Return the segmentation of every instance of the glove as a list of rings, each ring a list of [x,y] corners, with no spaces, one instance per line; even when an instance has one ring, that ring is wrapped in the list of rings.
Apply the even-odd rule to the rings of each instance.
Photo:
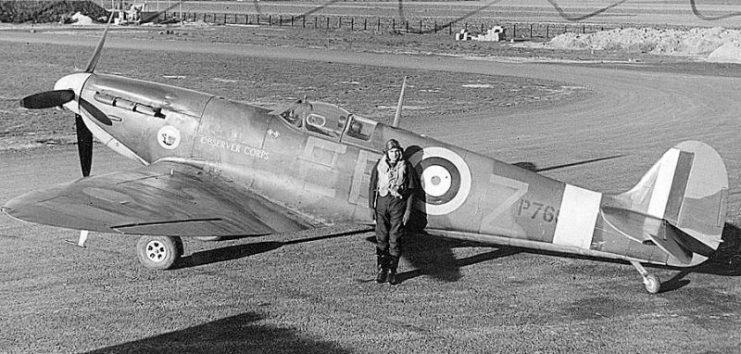
[[[376,211],[373,209],[371,209],[371,219],[374,221],[376,221]]]

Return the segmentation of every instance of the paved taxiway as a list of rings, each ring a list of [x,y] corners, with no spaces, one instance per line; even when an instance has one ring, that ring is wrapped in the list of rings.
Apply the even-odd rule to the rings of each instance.
[[[650,352],[669,350],[683,352],[736,350],[741,339],[741,284],[738,270],[706,269],[678,277],[673,290],[654,296],[645,295],[639,276],[630,266],[529,254],[450,243],[412,242],[402,269],[405,282],[395,289],[366,282],[369,277],[369,246],[363,235],[323,239],[321,234],[295,236],[285,235],[215,244],[187,243],[191,253],[188,266],[171,272],[150,272],[139,268],[132,249],[135,239],[95,234],[87,251],[65,246],[60,240],[76,236],[70,231],[21,223],[0,215],[0,310],[6,325],[0,333],[0,351],[176,351],[391,352],[597,351]],[[738,238],[741,162],[738,137],[741,102],[732,94],[741,91],[741,79],[537,63],[511,63],[443,57],[420,57],[261,47],[210,43],[196,47],[182,42],[120,40],[107,42],[109,47],[155,50],[191,51],[438,70],[551,79],[594,92],[584,101],[526,111],[518,109],[452,117],[433,127],[419,123],[405,127],[509,161],[533,161],[541,166],[616,154],[628,155],[599,165],[562,170],[549,175],[598,190],[619,190],[632,185],[665,150],[683,139],[705,140],[721,152],[730,173],[729,227]],[[72,148],[0,154],[1,201],[26,190],[77,178],[77,156]],[[97,39],[48,34],[3,33],[2,40],[33,41],[93,45]],[[92,169],[95,174],[135,166],[98,147]],[[666,280],[678,272],[658,270]]]

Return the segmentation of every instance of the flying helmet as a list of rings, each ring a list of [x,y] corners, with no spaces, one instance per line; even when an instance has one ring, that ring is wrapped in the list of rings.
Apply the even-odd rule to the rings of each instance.
[[[399,150],[403,153],[403,149],[397,140],[393,139],[389,139],[386,143],[385,145],[386,147],[384,151],[387,152],[394,149],[398,149]]]

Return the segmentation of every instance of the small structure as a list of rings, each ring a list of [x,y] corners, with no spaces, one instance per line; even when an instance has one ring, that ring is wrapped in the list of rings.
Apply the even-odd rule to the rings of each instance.
[[[485,35],[479,35],[472,39],[480,41],[499,41],[504,40],[504,28],[501,26],[495,26],[490,28]]]
[[[481,34],[474,37],[469,33],[467,29],[463,29],[455,35],[455,40],[460,41],[474,40],[477,41],[499,41],[504,40],[504,35],[505,29],[501,26],[495,26],[489,29],[488,29],[486,34]]]
[[[465,29],[461,29],[461,31],[455,35],[455,40],[460,41],[465,41],[473,39],[469,32]]]
[[[146,3],[136,4],[130,4],[125,1],[121,1],[117,3],[112,2],[111,11],[115,13],[114,18],[114,23],[118,25],[122,25],[133,24],[137,25],[141,22],[143,17],[143,13],[147,10],[148,7]]]

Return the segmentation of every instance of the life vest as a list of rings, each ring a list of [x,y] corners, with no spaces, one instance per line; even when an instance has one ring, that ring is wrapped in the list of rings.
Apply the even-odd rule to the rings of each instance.
[[[378,177],[377,188],[378,186],[378,192],[380,196],[385,196],[389,194],[397,198],[402,198],[402,194],[406,179],[406,165],[405,161],[400,159],[395,166],[390,166],[388,161],[383,157],[379,162],[377,167]]]

